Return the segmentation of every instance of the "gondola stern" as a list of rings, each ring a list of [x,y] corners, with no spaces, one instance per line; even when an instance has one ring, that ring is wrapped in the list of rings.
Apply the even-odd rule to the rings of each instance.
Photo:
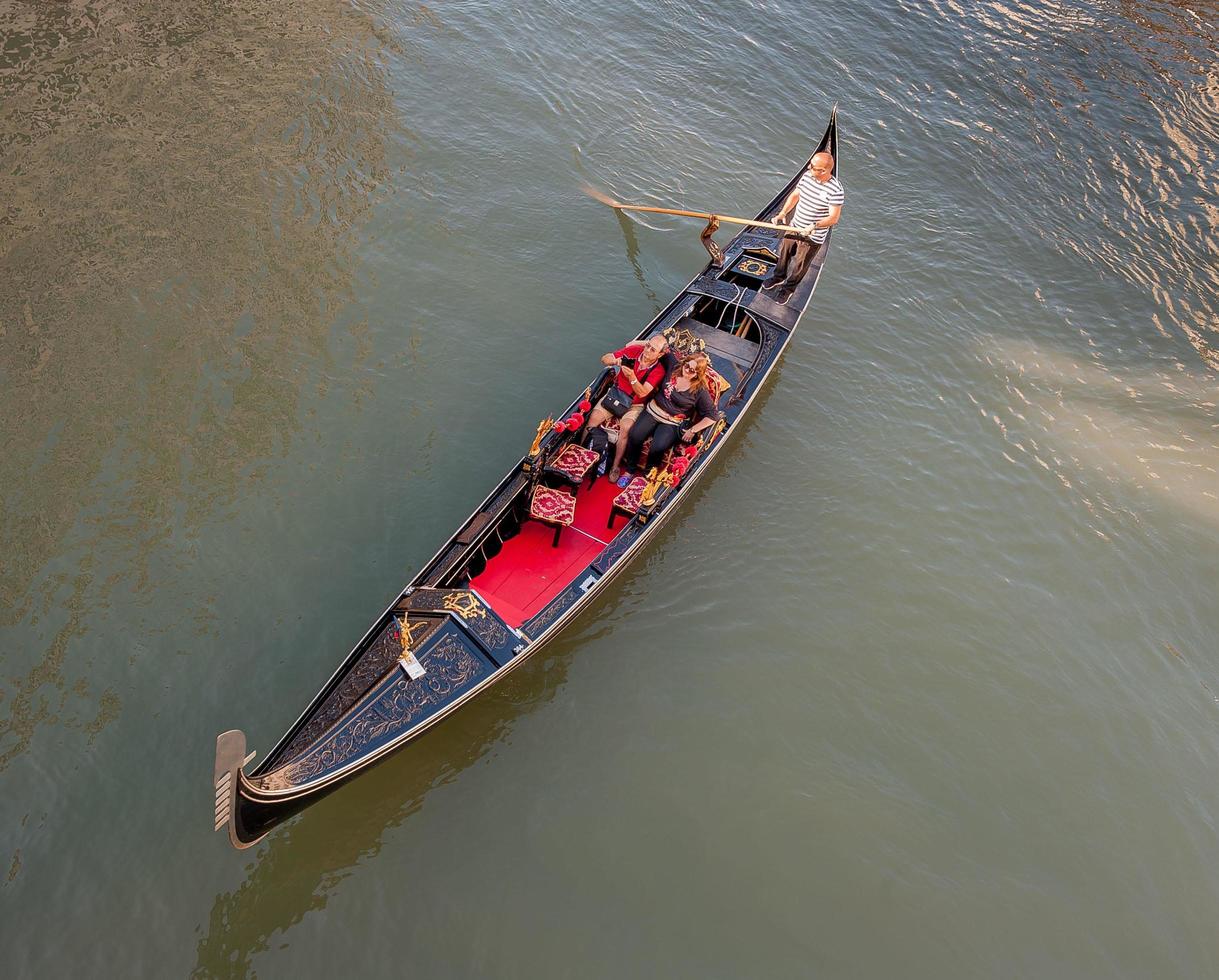
[[[221,733],[217,738],[214,770],[215,818],[214,830],[219,831],[227,826],[230,841],[236,849],[244,849],[256,844],[266,833],[252,835],[246,832],[241,820],[242,805],[242,769],[254,759],[256,752],[246,752],[246,737],[243,731],[234,729]]]

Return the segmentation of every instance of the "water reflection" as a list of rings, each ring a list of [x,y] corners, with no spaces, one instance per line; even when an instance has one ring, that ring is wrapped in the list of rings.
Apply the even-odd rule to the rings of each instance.
[[[1049,473],[1089,510],[1091,530],[1106,539],[1117,522],[1138,523],[1140,515],[1112,499],[1129,499],[1129,493],[1112,494],[1111,485],[1144,490],[1189,513],[1194,518],[1219,529],[1219,471],[1216,467],[1215,394],[1210,378],[1187,370],[1183,364],[1174,372],[1111,370],[1098,357],[1074,357],[1064,351],[1007,340],[990,339],[981,357],[1004,372],[1003,386],[1011,400],[1001,407],[968,395],[983,416],[994,424],[1004,442],[1003,454],[1009,462],[1030,461]]]
[[[93,575],[79,598],[97,612],[120,582],[145,600],[162,581],[149,572],[153,554],[171,547],[188,560],[200,522],[233,496],[261,461],[286,449],[328,354],[328,336],[353,291],[353,245],[376,197],[391,176],[393,147],[405,134],[390,98],[384,61],[396,46],[372,14],[338,1],[306,5],[266,0],[239,3],[129,1],[7,5],[0,65],[0,154],[10,175],[2,214],[4,282],[0,292],[0,458],[3,510],[0,522],[0,627],[39,627],[63,637],[81,632],[58,613],[84,573]],[[63,643],[22,636],[17,648],[46,647],[3,700],[9,712],[0,723],[1,765],[24,747],[38,722],[52,718],[65,690]]]
[[[642,267],[639,261],[639,245],[633,222],[621,211],[614,211],[615,215],[621,227],[626,246],[626,252],[627,258],[631,265],[633,272],[645,295],[650,301],[656,311],[660,310],[663,306],[654,290],[649,285]]]
[[[198,944],[194,977],[254,975],[252,957],[268,949],[271,937],[297,925],[309,912],[324,909],[330,893],[360,863],[378,855],[387,831],[399,826],[419,810],[430,791],[449,782],[485,755],[490,747],[502,741],[516,720],[550,701],[565,683],[573,652],[603,631],[594,626],[521,668],[414,745],[321,802],[284,827],[277,829],[255,852],[257,861],[246,880],[235,891],[218,896],[212,908],[206,934]]]
[[[1219,265],[1214,262],[1214,232],[1219,220],[1219,70],[1214,55],[1213,4],[1186,0],[1110,0],[1090,10],[1069,10],[1055,3],[991,1],[974,5],[970,16],[979,28],[960,64],[935,66],[944,84],[941,90],[905,92],[913,114],[930,113],[959,130],[1003,173],[1013,160],[1025,163],[1026,174],[1005,176],[1027,201],[1023,222],[1036,229],[1049,249],[1080,255],[1107,277],[1133,283],[1153,298],[1159,310],[1151,325],[1164,336],[1184,336],[1207,367],[1219,371],[1219,316],[1213,299],[1219,291]],[[959,6],[934,0],[929,4],[904,4],[912,16],[952,21]],[[975,208],[993,195],[987,187],[973,204]]]

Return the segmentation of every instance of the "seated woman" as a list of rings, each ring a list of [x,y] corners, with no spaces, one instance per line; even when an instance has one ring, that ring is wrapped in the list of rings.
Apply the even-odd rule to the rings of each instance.
[[[642,411],[646,400],[665,377],[666,370],[662,360],[669,346],[664,336],[656,335],[649,338],[646,343],[633,342],[621,349],[605,354],[601,362],[608,367],[617,366],[616,388],[631,398],[631,406],[620,418],[619,432],[612,469],[609,475],[612,482],[618,479],[620,465],[626,446],[628,432]],[[588,418],[589,431],[606,422],[612,416],[603,398],[593,409]]]
[[[643,444],[650,434],[653,440],[643,472],[662,464],[666,452],[681,439],[688,442],[693,440],[699,432],[715,423],[718,416],[707,376],[709,358],[703,352],[684,356],[672,377],[665,381],[630,430],[627,449],[628,468],[634,469]],[[698,419],[683,432],[683,427],[690,418]]]

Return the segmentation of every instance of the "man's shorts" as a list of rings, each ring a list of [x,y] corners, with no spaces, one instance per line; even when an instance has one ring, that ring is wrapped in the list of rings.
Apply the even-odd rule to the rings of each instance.
[[[637,401],[622,416],[622,422],[634,422],[636,418],[639,418],[639,413],[644,411],[644,403]],[[596,408],[604,408],[610,414],[614,414],[606,408],[606,400],[602,397],[601,401],[597,402]]]
[[[644,408],[644,403],[634,403],[621,418],[619,429],[623,427],[629,427],[634,421],[638,419]],[[610,429],[611,441],[616,442],[618,430]],[[608,412],[604,404],[604,397],[598,402],[596,407],[601,408]]]

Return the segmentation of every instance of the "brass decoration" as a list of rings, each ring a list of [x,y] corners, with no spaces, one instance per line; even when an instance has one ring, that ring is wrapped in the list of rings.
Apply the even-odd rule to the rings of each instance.
[[[656,496],[662,489],[674,487],[678,477],[666,468],[663,472],[659,473],[655,467],[647,475],[647,483],[641,495],[639,508],[636,514],[636,518],[640,524],[644,524],[648,520],[650,512],[656,501]]]
[[[411,648],[415,638],[414,633],[418,631],[426,633],[429,628],[430,624],[425,622],[420,622],[410,623],[405,615],[399,620],[402,655],[406,656],[411,654]]]
[[[658,472],[658,468],[653,467],[646,476],[647,483],[642,493],[640,501],[640,508],[651,508],[655,503],[655,497],[661,488],[672,487],[675,481],[674,475],[667,468],[662,472]]]
[[[540,451],[540,444],[547,432],[552,429],[555,419],[551,416],[543,420],[538,424],[536,434],[528,454],[530,458],[536,457]]]
[[[754,255],[769,259],[773,262],[777,261],[779,257],[777,252],[770,245],[771,239],[759,236],[750,236],[746,245],[745,251]]]
[[[770,266],[758,259],[754,258],[745,258],[738,263],[737,268],[740,272],[751,275],[758,276],[763,276],[769,272]]]
[[[402,647],[399,664],[412,682],[425,676],[426,670],[415,656],[411,650],[412,634],[411,627],[405,614],[400,623],[399,637]]]
[[[396,635],[397,617],[393,617],[332,694],[277,758],[276,765],[295,758],[320,738],[390,670],[401,655],[401,640]],[[417,649],[444,620],[436,619],[411,622],[411,644]]]
[[[495,615],[488,615],[488,608],[467,590],[443,590],[424,588],[414,591],[411,600],[411,610],[431,610],[454,614],[461,617],[466,627],[490,650],[499,649],[510,641],[510,634]]]
[[[720,226],[719,216],[711,215],[707,224],[700,234],[700,240],[710,257],[712,266],[717,268],[723,265],[724,253],[721,247],[714,241],[713,236]]]
[[[443,605],[446,610],[457,613],[464,620],[468,621],[475,618],[484,618],[488,615],[485,608],[470,592],[451,592],[444,597]]]
[[[655,502],[655,495],[659,485],[657,468],[653,467],[646,475],[647,482],[641,496],[640,503],[640,507],[651,507]]]
[[[687,328],[668,327],[663,332],[671,347],[681,355],[686,355],[705,352],[705,341]]]
[[[428,676],[420,682],[409,682],[399,676],[390,676],[346,719],[332,730],[325,738],[294,762],[262,777],[260,784],[268,789],[284,789],[307,782],[357,757],[386,739],[395,737],[485,676],[487,669],[482,662],[470,654],[456,637],[447,636],[428,651]]]

